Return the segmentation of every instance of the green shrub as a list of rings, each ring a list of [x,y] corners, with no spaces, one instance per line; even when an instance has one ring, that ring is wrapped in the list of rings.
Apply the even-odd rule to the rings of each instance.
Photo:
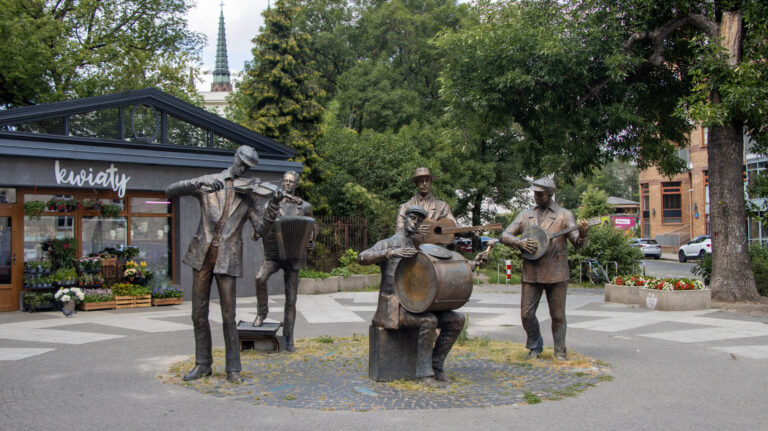
[[[761,296],[768,296],[768,247],[762,246],[752,246],[750,250],[751,265],[753,270],[755,282],[758,290]],[[706,256],[711,259],[711,255]]]
[[[302,268],[299,272],[299,278],[308,278],[323,279],[328,278],[332,276],[329,272],[319,271],[313,269],[307,268]]]
[[[756,285],[761,296],[768,296],[768,246],[752,246],[750,249],[750,259]],[[692,270],[693,273],[703,279],[706,285],[709,285],[711,281],[712,265],[712,254],[707,254],[703,259],[699,259]]]
[[[580,262],[586,258],[598,258],[601,263],[612,261],[618,262],[618,274],[629,274],[633,272],[633,264],[642,258],[642,252],[637,248],[630,246],[626,233],[609,225],[601,225],[590,228],[587,244],[578,251],[568,242],[569,266],[572,280],[578,280]],[[611,265],[605,269],[610,272],[610,276],[614,276],[614,267]]]
[[[706,285],[709,285],[711,280],[712,262],[712,254],[707,254],[704,259],[699,259],[696,264],[692,269],[691,272],[698,276],[702,278]]]

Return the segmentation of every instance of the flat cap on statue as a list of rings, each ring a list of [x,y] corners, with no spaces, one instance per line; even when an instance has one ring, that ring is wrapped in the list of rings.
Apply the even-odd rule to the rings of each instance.
[[[241,160],[250,167],[252,167],[258,163],[259,159],[258,155],[255,149],[247,145],[240,145],[236,151],[235,156]]]
[[[423,220],[424,219],[427,218],[427,211],[422,207],[418,205],[412,205],[407,208],[405,212],[405,216],[407,216],[412,213],[415,213],[421,216]]]
[[[423,177],[430,177],[433,181],[435,178],[431,173],[429,169],[429,168],[424,167],[420,167],[415,170],[413,177],[412,175],[412,177],[411,181],[415,182],[418,178]]]
[[[533,181],[532,186],[534,192],[541,191],[550,193],[554,193],[556,189],[555,183],[552,179],[544,178]]]

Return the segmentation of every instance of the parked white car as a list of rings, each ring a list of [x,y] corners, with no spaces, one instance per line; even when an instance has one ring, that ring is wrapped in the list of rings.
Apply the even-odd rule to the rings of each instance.
[[[630,243],[631,246],[640,248],[645,258],[652,257],[650,258],[658,259],[661,257],[662,251],[661,247],[656,240],[648,238],[633,238]]]
[[[710,235],[703,235],[694,238],[684,245],[679,248],[678,257],[680,262],[685,262],[689,259],[695,259],[693,258],[703,259],[708,254],[712,254],[712,241]]]

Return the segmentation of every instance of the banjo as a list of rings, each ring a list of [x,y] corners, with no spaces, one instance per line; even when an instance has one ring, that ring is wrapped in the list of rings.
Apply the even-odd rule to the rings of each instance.
[[[522,257],[528,260],[539,260],[547,251],[551,240],[555,238],[569,233],[578,229],[578,225],[573,226],[551,234],[539,225],[532,225],[527,228],[520,237],[520,240],[533,239],[536,243],[536,249],[532,254],[521,249]],[[599,218],[594,218],[587,221],[588,226],[595,226],[604,222]]]

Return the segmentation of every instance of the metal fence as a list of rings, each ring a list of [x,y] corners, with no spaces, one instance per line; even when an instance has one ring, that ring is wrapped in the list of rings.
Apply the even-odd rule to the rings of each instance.
[[[336,266],[339,257],[347,250],[351,249],[358,252],[368,248],[368,224],[366,218],[344,217],[324,217],[316,219],[319,229],[315,251],[309,255],[309,264],[319,270],[328,270]]]

